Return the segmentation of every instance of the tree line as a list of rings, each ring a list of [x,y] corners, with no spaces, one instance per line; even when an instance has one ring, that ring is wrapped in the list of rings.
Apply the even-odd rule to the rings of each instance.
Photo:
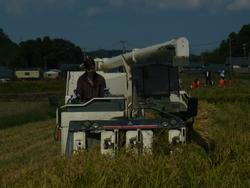
[[[101,58],[106,57],[112,57],[121,54],[123,50],[106,50],[102,49],[94,51],[88,52],[83,52],[80,47],[67,40],[61,39],[51,39],[50,37],[46,36],[42,38],[39,38],[32,40],[23,41],[18,44],[14,43],[4,31],[0,28],[0,65],[9,67],[10,68],[31,68],[54,69],[59,68],[63,64],[81,64],[86,56],[88,55],[93,57],[97,57]]]
[[[34,40],[29,40],[21,42],[17,44],[10,40],[7,34],[6,35],[2,29],[0,29],[0,65],[9,67],[10,68],[35,68],[33,67],[48,69],[59,68],[61,64],[78,64],[82,63],[83,59],[83,53],[80,47],[77,46],[71,42],[63,39],[52,39],[47,36],[43,38],[38,38]]]
[[[89,55],[95,57],[110,57],[118,55],[122,53],[122,50],[105,50],[103,49],[90,52],[83,52],[80,47],[71,42],[67,40],[61,39],[51,39],[50,37],[46,36],[42,38],[39,38],[32,40],[23,41],[18,44],[12,41],[6,33],[0,28],[0,65],[9,67],[10,68],[33,68],[35,67],[45,69],[59,68],[63,64],[81,64],[83,61],[85,55]],[[226,40],[222,40],[218,48],[217,48],[212,51],[208,51],[201,53],[201,56],[194,56],[197,58],[201,57],[202,61],[206,63],[225,63],[228,56],[236,57],[240,57],[249,56],[250,48],[250,24],[243,26],[238,33],[233,32],[229,34],[228,38]]]
[[[210,52],[205,52],[201,54],[203,60],[206,64],[211,63],[221,63],[221,64],[225,63],[228,57],[249,57],[250,49],[250,24],[246,25],[243,25],[239,32],[238,33],[234,32],[230,33],[226,40],[222,40],[218,48],[217,48]]]

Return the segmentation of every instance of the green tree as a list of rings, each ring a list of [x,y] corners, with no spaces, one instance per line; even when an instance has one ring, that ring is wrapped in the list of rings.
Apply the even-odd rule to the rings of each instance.
[[[23,42],[20,43],[21,52],[20,55],[22,60],[23,58],[26,63],[26,67],[38,67],[46,69],[57,68],[59,68],[61,64],[78,64],[82,63],[83,58],[83,54],[81,49],[73,44],[72,42],[62,39],[51,39],[47,36],[42,39],[40,38],[35,39],[37,40],[30,40]]]
[[[232,57],[238,57],[249,56],[250,50],[250,24],[243,26],[238,33],[233,32],[229,34],[228,38],[220,43],[220,46],[211,52],[206,52],[202,53],[205,63],[225,63],[226,59],[229,57],[230,53],[230,46],[231,48],[231,53]]]
[[[12,64],[12,63],[17,56],[18,54],[19,46],[10,40],[10,39],[7,34],[6,35],[2,29],[0,29],[0,65],[7,66],[11,66]]]

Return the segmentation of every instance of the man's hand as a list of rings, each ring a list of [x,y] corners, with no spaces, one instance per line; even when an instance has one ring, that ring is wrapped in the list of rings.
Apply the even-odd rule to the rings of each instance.
[[[89,78],[87,78],[88,82],[91,86],[92,88],[94,85],[93,81]]]

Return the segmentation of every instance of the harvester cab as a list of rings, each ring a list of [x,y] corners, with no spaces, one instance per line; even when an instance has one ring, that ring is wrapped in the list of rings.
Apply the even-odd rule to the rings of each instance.
[[[184,91],[180,90],[179,77],[179,66],[183,66],[187,61],[189,56],[189,51],[188,40],[184,37],[160,44],[141,49],[135,49],[131,52],[111,58],[97,59],[95,61],[98,68],[98,73],[105,78],[107,87],[105,97],[103,98],[93,98],[87,102],[81,103],[75,91],[78,78],[84,73],[82,72],[68,72],[66,89],[65,104],[57,109],[57,125],[61,133],[61,153],[64,155],[70,155],[79,150],[87,150],[93,148],[99,148],[102,154],[115,154],[120,148],[129,148],[138,153],[148,152],[152,152],[155,133],[160,130],[168,132],[168,143],[186,143],[188,140],[188,134],[190,127],[187,126],[187,121],[195,117],[197,112],[197,99],[191,97]],[[126,72],[113,72],[110,70],[123,66]]]

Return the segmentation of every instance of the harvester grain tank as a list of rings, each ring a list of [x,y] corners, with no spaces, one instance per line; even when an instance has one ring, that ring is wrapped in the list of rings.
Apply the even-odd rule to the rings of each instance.
[[[159,130],[167,131],[169,143],[186,143],[188,139],[188,131],[187,120],[194,118],[197,112],[197,100],[191,97],[184,91],[180,90],[178,72],[178,67],[183,65],[188,61],[189,55],[189,44],[187,38],[178,38],[167,42],[140,49],[135,49],[130,52],[112,58],[96,59],[95,61],[100,74],[105,77],[108,94],[103,98],[94,98],[89,101],[84,103],[80,103],[75,94],[76,84],[78,79],[83,73],[82,71],[74,72],[68,72],[66,90],[65,105],[57,109],[57,125],[61,132],[61,152],[65,155],[71,155],[75,151],[85,149],[89,149],[99,145],[101,153],[106,154],[114,154],[122,147],[131,148],[139,153],[148,151],[152,152],[154,134]],[[124,66],[125,72],[110,72],[111,70],[120,66]],[[148,114],[154,113],[160,115],[159,118],[149,118]]]

